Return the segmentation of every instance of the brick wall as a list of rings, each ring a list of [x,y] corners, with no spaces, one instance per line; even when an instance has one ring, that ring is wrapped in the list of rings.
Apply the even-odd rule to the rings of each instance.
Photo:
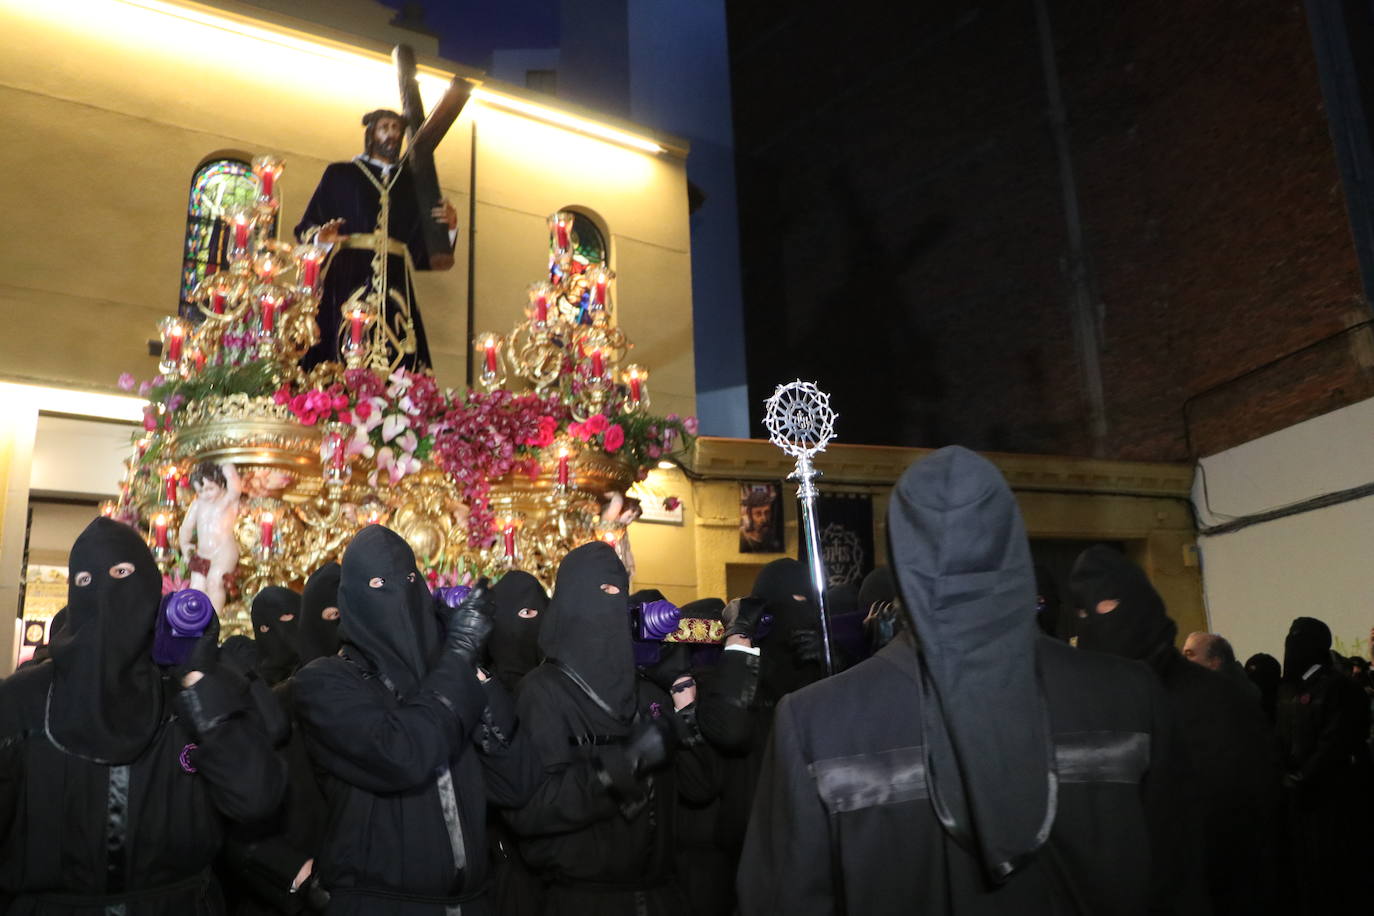
[[[980,6],[912,4],[897,14],[863,0],[843,8],[803,2],[769,11],[754,3],[733,5],[731,27],[751,387],[756,405],[778,381],[812,377],[833,391],[844,439],[888,444],[931,445],[958,442],[982,449],[1087,454],[1092,448],[1070,320],[1063,204],[1032,3],[1022,0]],[[1108,457],[1167,460],[1186,458],[1183,403],[1197,393],[1367,317],[1306,25],[1300,4],[1230,0],[1192,0],[1183,4],[1050,0],[1089,255],[1101,307]],[[1285,417],[1330,410],[1330,388],[1292,387]],[[1243,417],[1225,424],[1231,438],[1255,436]]]

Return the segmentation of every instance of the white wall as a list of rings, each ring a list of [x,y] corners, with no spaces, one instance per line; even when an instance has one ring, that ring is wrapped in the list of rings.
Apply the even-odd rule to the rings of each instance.
[[[1374,624],[1374,497],[1366,497],[1221,534],[1199,536],[1204,588],[1211,628],[1231,640],[1240,659],[1261,650],[1281,658],[1284,637],[1294,616],[1313,616],[1328,622],[1341,653],[1366,655],[1369,630]],[[1201,528],[1374,482],[1374,400],[1366,400],[1201,460],[1194,483],[1193,496]]]

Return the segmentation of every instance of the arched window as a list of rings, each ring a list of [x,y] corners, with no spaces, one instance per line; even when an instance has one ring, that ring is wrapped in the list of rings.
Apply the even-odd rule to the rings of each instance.
[[[219,223],[218,215],[227,207],[240,203],[250,203],[257,197],[257,185],[248,162],[233,158],[215,158],[204,163],[196,171],[191,181],[180,292],[180,315],[196,322],[202,316],[189,302],[190,294],[207,273],[213,273],[223,265],[224,252],[213,250],[222,246],[223,234],[217,230]]]
[[[587,214],[574,210],[568,210],[574,217],[571,235],[574,257],[588,266],[606,263],[608,259],[608,249],[604,234],[595,221]]]

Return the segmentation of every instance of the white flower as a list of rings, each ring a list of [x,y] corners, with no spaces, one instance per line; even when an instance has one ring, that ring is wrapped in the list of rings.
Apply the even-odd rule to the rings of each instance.
[[[392,413],[385,417],[382,424],[382,438],[384,442],[390,442],[405,430],[409,428],[410,422],[406,415]]]

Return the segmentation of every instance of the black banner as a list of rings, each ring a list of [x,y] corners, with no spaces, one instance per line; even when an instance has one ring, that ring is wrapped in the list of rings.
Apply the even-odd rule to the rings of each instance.
[[[817,497],[816,504],[818,525],[829,588],[846,584],[858,585],[875,564],[872,502],[869,494],[822,494]],[[801,536],[799,560],[807,562],[807,540]]]

